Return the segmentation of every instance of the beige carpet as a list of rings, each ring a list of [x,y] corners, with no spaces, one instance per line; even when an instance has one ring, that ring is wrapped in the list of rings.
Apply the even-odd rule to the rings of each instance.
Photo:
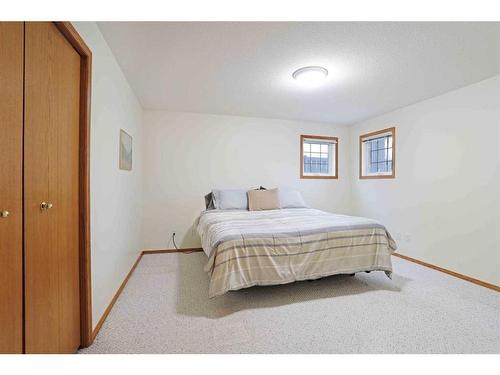
[[[208,277],[202,270],[207,257],[202,253],[186,254],[164,254],[144,256],[103,326],[93,345],[80,353],[500,353],[500,293],[484,288],[397,258],[393,258],[395,273],[392,282],[381,272],[348,276],[335,276],[310,282],[306,281],[281,286],[257,287],[230,293],[212,300],[208,299]]]

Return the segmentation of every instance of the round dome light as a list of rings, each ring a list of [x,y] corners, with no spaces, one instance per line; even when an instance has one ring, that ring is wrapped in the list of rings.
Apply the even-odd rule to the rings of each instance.
[[[328,70],[323,67],[319,66],[306,66],[308,67],[303,67],[293,72],[292,77],[300,84],[306,87],[314,87],[318,86],[323,83],[328,75]]]

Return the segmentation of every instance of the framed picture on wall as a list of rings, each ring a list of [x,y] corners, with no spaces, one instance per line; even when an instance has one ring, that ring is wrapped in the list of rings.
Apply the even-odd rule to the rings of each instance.
[[[133,140],[131,136],[123,130],[121,128],[120,133],[120,139],[119,162],[119,169],[131,171],[132,169],[132,144]]]

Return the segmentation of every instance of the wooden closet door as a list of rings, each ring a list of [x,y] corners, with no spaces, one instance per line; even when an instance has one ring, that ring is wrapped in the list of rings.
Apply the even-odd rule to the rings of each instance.
[[[22,353],[23,334],[22,307],[23,294],[22,289],[23,282],[22,261],[22,163],[23,109],[23,55],[24,25],[20,22],[0,22],[0,353]]]
[[[27,353],[69,353],[77,351],[80,341],[79,252],[79,196],[79,168],[78,163],[79,141],[80,57],[52,22],[27,22],[25,26],[25,126],[24,138],[25,240],[25,349]],[[42,201],[51,204],[51,208],[40,209]]]

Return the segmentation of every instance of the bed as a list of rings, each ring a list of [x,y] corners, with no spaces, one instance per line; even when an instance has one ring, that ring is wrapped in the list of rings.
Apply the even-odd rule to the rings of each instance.
[[[396,244],[385,227],[375,220],[366,218],[334,214],[308,208],[294,208],[263,211],[231,210],[211,210],[203,211],[200,217],[197,229],[202,241],[202,247],[209,260],[204,270],[210,275],[209,295],[210,298],[232,291],[257,285],[272,285],[289,283],[301,280],[314,279],[337,274],[350,274],[366,271],[384,271],[390,278],[392,273],[391,254],[397,249]]]

